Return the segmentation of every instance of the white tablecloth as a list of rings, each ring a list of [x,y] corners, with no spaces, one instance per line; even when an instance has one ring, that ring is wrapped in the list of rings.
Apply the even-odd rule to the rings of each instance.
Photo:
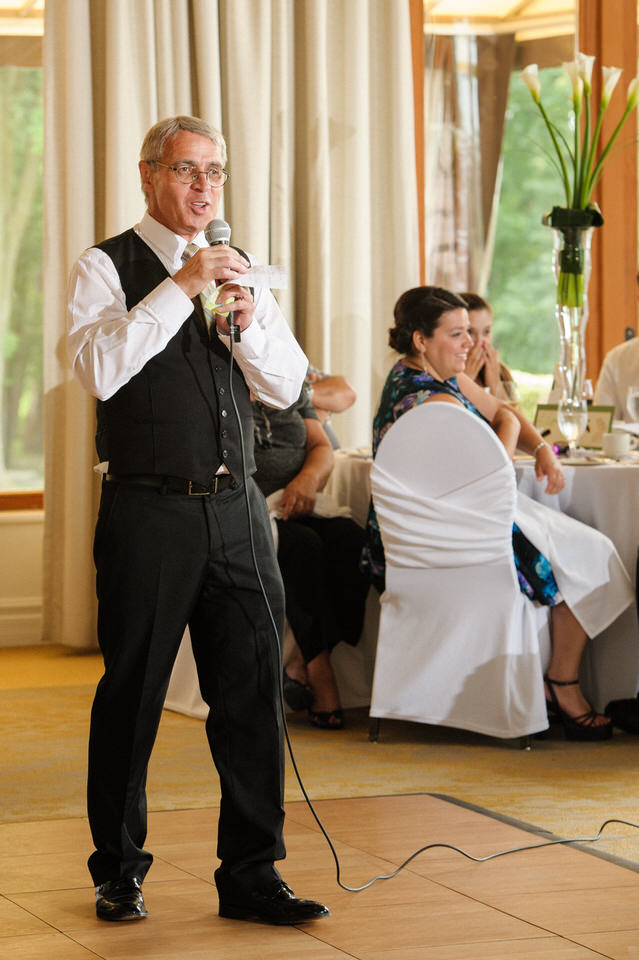
[[[351,510],[353,519],[361,526],[365,526],[370,500],[370,472],[372,464],[372,458],[359,451],[337,450],[335,454],[334,467],[325,489],[326,493],[330,495],[341,505],[347,505]]]
[[[536,481],[532,461],[518,461],[515,466],[519,489],[532,498],[594,527],[607,535],[613,541],[634,585],[636,574],[637,549],[639,545],[639,464],[635,460],[575,466],[565,465],[566,485],[559,495],[548,496],[544,492],[546,483]],[[632,607],[590,643],[586,650],[583,666],[584,686],[596,707],[601,710],[610,699],[634,696],[639,686],[639,631],[636,608]]]

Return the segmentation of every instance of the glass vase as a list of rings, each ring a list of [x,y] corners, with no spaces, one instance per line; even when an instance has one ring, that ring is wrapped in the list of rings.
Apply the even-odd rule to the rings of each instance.
[[[553,229],[553,267],[556,285],[556,317],[560,335],[559,383],[561,394],[558,411],[558,426],[568,443],[570,454],[574,455],[577,443],[586,429],[588,410],[584,387],[586,374],[585,336],[588,319],[588,287],[591,265],[591,244],[594,227],[602,225],[603,219],[597,209],[577,210],[554,207],[550,214],[545,215],[542,222]]]

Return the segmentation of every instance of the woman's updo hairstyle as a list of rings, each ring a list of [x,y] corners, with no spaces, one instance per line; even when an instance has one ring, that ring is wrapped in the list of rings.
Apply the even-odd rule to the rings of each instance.
[[[460,296],[444,288],[433,286],[422,286],[410,289],[400,296],[394,308],[395,325],[389,329],[389,346],[401,354],[410,354],[412,350],[412,339],[414,331],[418,331],[430,338],[439,324],[440,317],[445,313],[456,309],[468,307],[465,300]]]
[[[468,292],[464,292],[459,295],[463,298],[467,305],[467,310],[472,311],[487,310],[492,314],[492,308],[489,302],[479,295],[475,293]]]

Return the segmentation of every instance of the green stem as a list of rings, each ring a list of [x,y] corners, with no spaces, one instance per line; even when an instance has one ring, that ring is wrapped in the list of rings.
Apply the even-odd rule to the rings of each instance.
[[[575,105],[574,110],[574,139],[573,160],[574,180],[571,206],[575,207],[578,200],[578,186],[580,159],[579,128],[579,120],[580,114]]]
[[[581,152],[580,164],[576,171],[574,201],[574,206],[580,210],[582,207],[582,197],[585,172],[589,154],[589,144],[591,117],[590,104],[590,98],[585,96],[585,114],[584,129]]]
[[[560,148],[552,125],[540,100],[536,101],[545,123],[549,132],[557,153],[561,169],[564,184],[567,206],[570,206],[570,184],[563,155]]]
[[[584,209],[587,203],[587,186],[591,177],[595,151],[601,129],[605,107],[600,106],[597,120],[589,148],[587,161],[586,163],[581,185],[580,208]]]
[[[559,305],[563,305],[569,307],[579,307],[583,305],[583,293],[584,289],[583,274],[569,273],[560,272],[557,287],[557,301]]]
[[[604,163],[609,153],[612,146],[629,115],[631,107],[626,106],[623,114],[598,160],[592,173],[584,185],[584,195],[585,203],[587,203],[594,187],[602,172]]]

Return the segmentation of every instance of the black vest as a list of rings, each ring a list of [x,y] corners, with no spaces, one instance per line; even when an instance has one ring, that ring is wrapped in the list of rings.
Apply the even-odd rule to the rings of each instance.
[[[109,471],[116,474],[151,474],[181,477],[205,484],[209,483],[223,461],[236,478],[242,477],[240,436],[229,390],[230,353],[213,330],[209,335],[198,298],[194,303],[194,311],[160,353],[148,360],[140,371],[107,400],[97,402],[98,424],[96,446],[100,460],[109,460]],[[131,229],[96,246],[112,259],[119,276],[129,311],[169,275],[159,259],[139,236]],[[253,440],[253,422],[248,389],[240,369],[234,363],[231,375],[234,395],[242,424],[247,473],[254,473]]]

